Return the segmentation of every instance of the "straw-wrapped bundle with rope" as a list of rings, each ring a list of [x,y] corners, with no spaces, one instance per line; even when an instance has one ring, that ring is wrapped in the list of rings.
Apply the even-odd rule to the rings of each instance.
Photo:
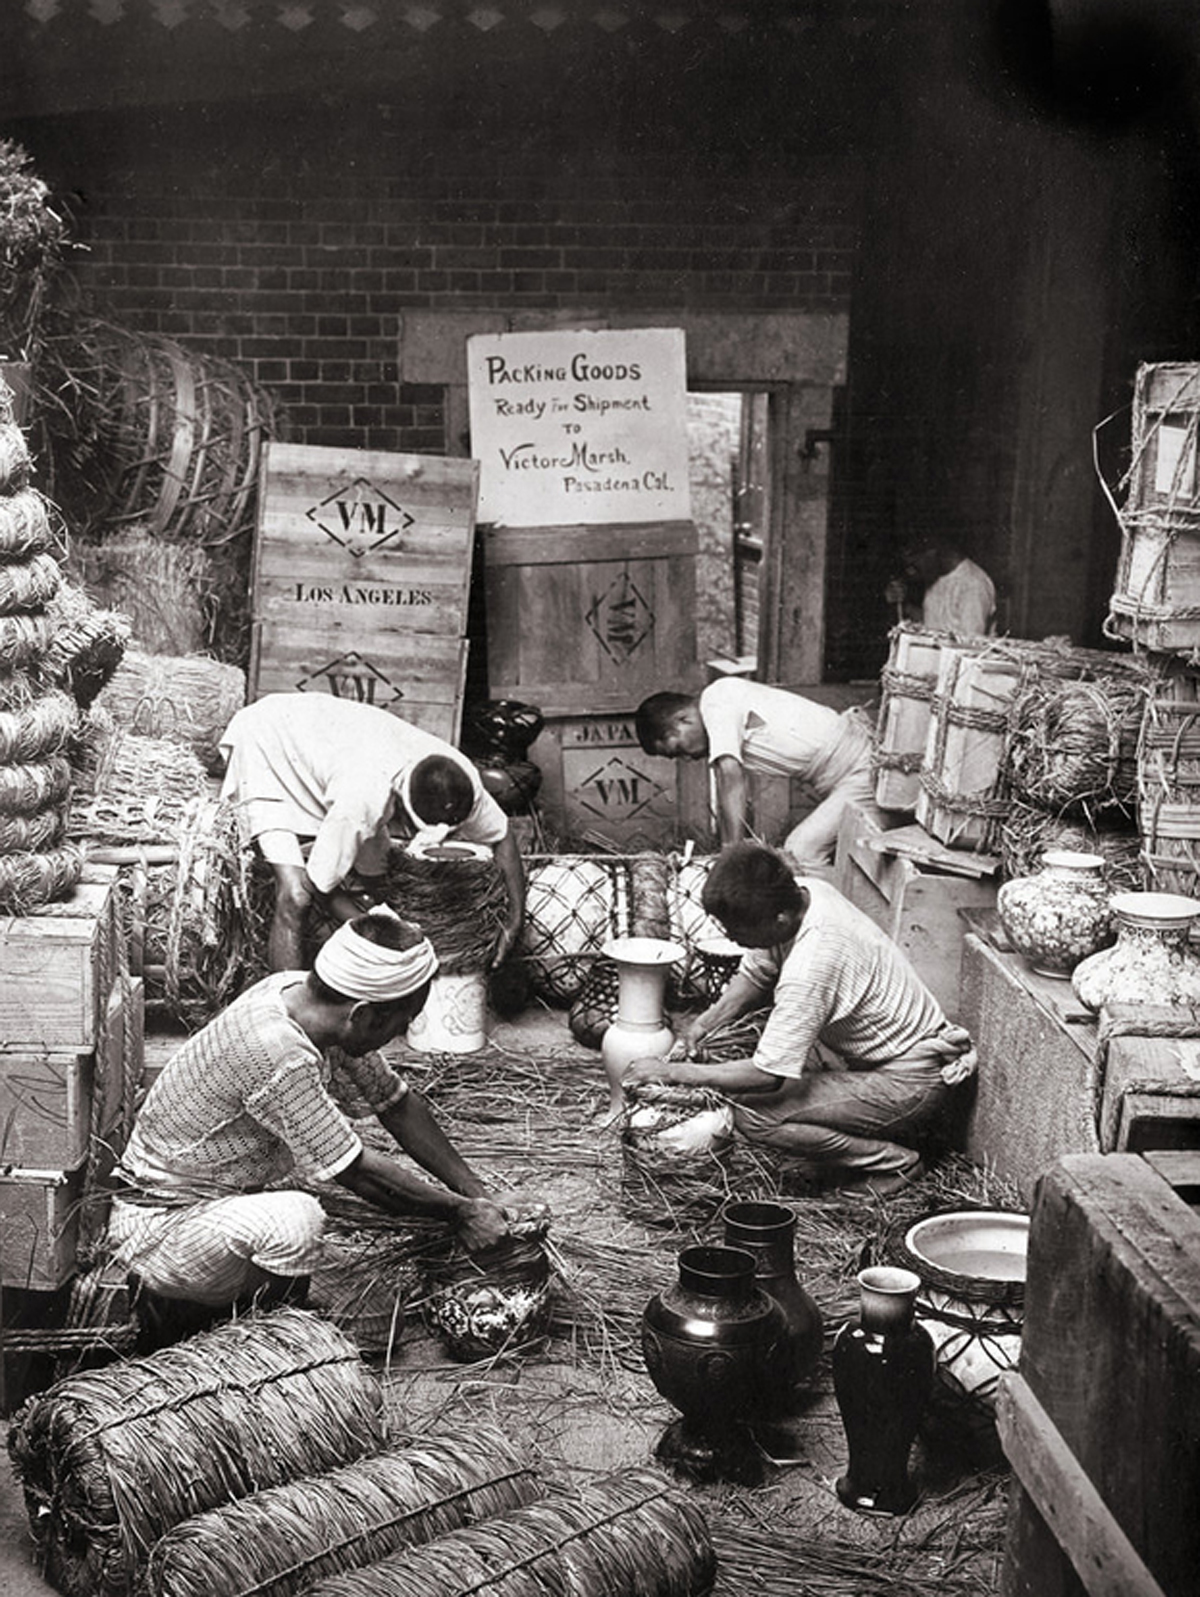
[[[61,529],[61,521],[50,501],[35,488],[25,487],[19,491],[0,498],[0,560],[8,562],[29,561],[46,554],[57,555],[61,550],[64,539]]]
[[[167,738],[192,748],[208,772],[219,775],[223,766],[218,744],[232,716],[245,703],[246,681],[244,672],[238,667],[204,656],[159,656],[129,649],[97,700],[123,729],[146,736]]]
[[[76,744],[72,765],[74,781],[68,824],[69,836],[112,845],[178,844],[187,822],[208,792],[210,780],[195,753],[187,746],[168,740],[140,736],[118,729],[106,711],[94,711],[89,714]]]
[[[1142,858],[1148,886],[1193,897],[1200,893],[1200,679],[1190,673],[1164,679],[1148,696],[1138,749],[1139,822],[1142,838]]]
[[[311,1313],[287,1309],[230,1323],[147,1357],[75,1375],[26,1402],[13,1419],[7,1445],[25,1497],[41,1572],[66,1597],[126,1597],[152,1544],[180,1521],[257,1490],[315,1475],[379,1450],[383,1443],[381,1385],[343,1333]]]
[[[680,998],[687,1000],[707,998],[708,975],[699,952],[699,945],[726,938],[724,928],[703,908],[702,893],[715,856],[673,860],[669,899],[669,937],[683,946],[688,953],[683,968],[672,973]]]
[[[1097,855],[1105,861],[1105,879],[1112,890],[1138,890],[1142,887],[1141,836],[1133,822],[1094,824],[1079,816],[1058,816],[1038,806],[1013,801],[1001,825],[999,842],[1003,877],[1007,879],[1028,875],[1039,869],[1046,850],[1066,850]]]
[[[459,1597],[468,1592],[486,1592],[495,1597],[692,1597],[709,1589],[717,1566],[707,1522],[698,1504],[656,1471],[636,1468],[601,1477],[578,1491],[565,1492],[453,1532],[427,1544],[390,1556],[367,1568],[315,1583],[305,1597]]]
[[[252,854],[243,846],[235,808],[216,800],[202,797],[187,808],[180,819],[176,851],[170,860],[150,862],[132,885],[132,919],[143,940],[147,997],[161,1001],[167,1012],[189,1027],[206,1024],[247,983],[265,973],[266,931],[270,915],[267,883],[254,875]]]
[[[470,1253],[455,1244],[445,1255],[429,1259],[426,1266],[427,1296],[424,1306],[426,1324],[439,1335],[451,1356],[460,1361],[473,1361],[524,1350],[541,1338],[550,1319],[553,1278],[544,1241],[547,1222],[516,1223],[505,1238],[489,1248]]]
[[[83,709],[89,707],[114,674],[126,651],[130,637],[130,626],[126,617],[118,612],[98,607],[84,590],[69,581],[62,584],[46,608],[53,623],[53,633],[47,652],[45,668],[48,678],[68,690]]]
[[[489,851],[479,854],[451,839],[415,854],[397,844],[389,852],[384,900],[399,914],[419,924],[437,952],[441,974],[473,974],[489,969],[500,939],[507,910],[507,889],[502,872]]]
[[[499,1429],[487,1424],[398,1445],[327,1472],[263,1490],[177,1524],[152,1548],[141,1592],[150,1597],[297,1597],[316,1581],[371,1564],[384,1557],[473,1523],[529,1504],[545,1494],[537,1476]]]
[[[1098,676],[1093,680],[1064,681],[1052,678],[1041,679],[1015,697],[1009,713],[1008,768],[1010,787],[1017,798],[1059,814],[1092,814],[1117,806],[1131,812],[1137,800],[1137,742],[1151,679],[1139,680],[1128,675]]]
[[[168,540],[154,535],[146,526],[134,526],[117,530],[99,543],[74,542],[70,563],[86,590],[104,605],[127,616],[136,646],[152,654],[183,656],[199,654],[210,648],[214,639],[216,605],[209,557],[203,548],[193,543]]]

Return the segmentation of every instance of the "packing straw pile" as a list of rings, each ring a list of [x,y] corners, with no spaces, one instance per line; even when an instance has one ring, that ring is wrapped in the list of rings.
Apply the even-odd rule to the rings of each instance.
[[[178,1522],[256,1490],[315,1475],[379,1450],[383,1443],[381,1386],[351,1343],[335,1327],[307,1312],[285,1308],[267,1316],[236,1321],[145,1358],[74,1375],[29,1400],[14,1417],[8,1437],[9,1453],[24,1493],[41,1572],[66,1597],[126,1597],[151,1546]]]
[[[486,1593],[490,1597],[698,1597],[710,1589],[717,1564],[706,1519],[697,1504],[656,1472],[645,1468],[602,1477],[581,1490],[547,1499],[453,1532],[427,1544],[391,1556],[367,1568],[320,1581],[308,1589],[305,1597],[463,1597],[469,1593]]]
[[[258,1492],[178,1523],[152,1548],[141,1590],[148,1597],[293,1597],[321,1579],[368,1565],[403,1548],[425,1542],[470,1523],[527,1505],[543,1495],[542,1483],[501,1432],[485,1424],[394,1447],[324,1473]]]

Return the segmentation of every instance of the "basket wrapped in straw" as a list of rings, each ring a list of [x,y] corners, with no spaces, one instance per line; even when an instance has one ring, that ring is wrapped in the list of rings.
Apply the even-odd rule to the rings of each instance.
[[[7,1445],[25,1497],[41,1571],[65,1597],[125,1597],[153,1543],[180,1521],[257,1490],[320,1473],[379,1450],[382,1443],[382,1388],[342,1333],[309,1312],[284,1309],[270,1315],[234,1322],[153,1355],[71,1377],[25,1403],[13,1419]]]
[[[533,1222],[522,1229],[514,1226],[505,1240],[470,1255],[456,1245],[446,1257],[428,1261],[425,1318],[431,1329],[437,1332],[451,1356],[460,1361],[474,1361],[524,1349],[540,1339],[549,1321],[553,1280],[543,1240],[547,1225]]]
[[[727,1098],[707,1088],[645,1083],[627,1090],[621,1139],[623,1169],[622,1208],[648,1224],[677,1226],[683,1221],[707,1221],[728,1195],[728,1158],[734,1135],[733,1109]]]
[[[557,857],[534,857],[527,861],[526,907],[520,951],[529,971],[534,992],[552,1002],[569,1003],[578,994],[607,941],[632,931],[632,883],[627,859],[564,854]]]
[[[458,1597],[467,1592],[486,1592],[499,1597],[690,1597],[710,1589],[716,1563],[707,1522],[697,1503],[652,1469],[636,1469],[602,1477],[580,1490],[561,1494],[456,1531],[427,1544],[391,1556],[370,1567],[314,1584],[306,1597]]]
[[[233,714],[244,705],[246,688],[245,673],[238,667],[203,656],[178,656],[152,655],[130,649],[97,700],[123,729],[146,736],[171,739],[191,747],[210,774],[220,774],[223,763],[217,746]]]
[[[319,1580],[368,1565],[401,1549],[420,1544],[468,1524],[527,1505],[544,1494],[536,1475],[499,1429],[485,1425],[399,1445],[325,1473],[265,1489],[177,1524],[155,1545],[149,1557],[143,1591],[149,1597],[292,1597]]]
[[[172,740],[145,737],[118,729],[107,712],[92,711],[75,745],[73,763],[74,780],[68,829],[71,836],[114,845],[151,844],[179,844],[189,817],[208,793],[209,779],[193,750]]]
[[[451,839],[415,855],[399,844],[389,851],[385,900],[398,914],[419,924],[437,952],[441,974],[475,974],[489,968],[498,945],[507,909],[507,890],[504,878],[489,850],[483,855]]]
[[[1137,744],[1149,683],[1125,675],[1067,682],[1052,678],[1039,679],[1016,697],[1009,712],[1008,771],[1011,789],[1019,799],[1057,813],[1091,814],[1114,805],[1132,811],[1137,795]]]

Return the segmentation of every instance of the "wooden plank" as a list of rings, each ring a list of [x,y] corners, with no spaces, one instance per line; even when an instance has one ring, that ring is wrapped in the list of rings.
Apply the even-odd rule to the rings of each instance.
[[[943,871],[964,876],[985,877],[995,875],[1000,867],[999,856],[981,853],[968,853],[947,848],[918,825],[914,824],[883,831],[867,840],[867,846],[880,853],[900,855],[910,859],[923,868]]]
[[[1042,1176],[1031,1222],[1020,1373],[1162,1589],[1178,1596],[1197,1592],[1200,1575],[1200,1516],[1180,1509],[1200,1498],[1200,1219],[1142,1157],[1126,1154],[1066,1156]],[[1055,1578],[1051,1552],[1038,1530],[1031,1504],[1018,1499],[1010,1516],[1010,1547],[1022,1578],[1006,1588],[1052,1597],[1072,1587]]]
[[[652,558],[676,555],[695,556],[699,547],[698,533],[693,521],[600,525],[582,524],[532,528],[488,526],[482,530],[482,546],[486,566],[558,564]]]
[[[1200,1189],[1200,1150],[1157,1150],[1149,1151],[1144,1155],[1146,1163],[1176,1191],[1182,1190]]]
[[[1155,1580],[1068,1447],[1047,1413],[1016,1370],[1001,1374],[997,1406],[997,1424],[1004,1451],[1019,1480],[1073,1566],[1090,1597],[1166,1597],[1161,1586]]]
[[[40,1168],[75,1166],[87,1155],[96,1056],[92,1050],[31,1052],[6,1046],[0,1052],[0,1167],[9,1165]]]

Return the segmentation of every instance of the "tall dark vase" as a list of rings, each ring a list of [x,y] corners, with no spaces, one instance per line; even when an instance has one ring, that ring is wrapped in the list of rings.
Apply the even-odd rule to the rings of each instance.
[[[913,1271],[877,1266],[858,1273],[862,1305],[859,1318],[844,1326],[835,1340],[832,1357],[835,1392],[850,1452],[846,1471],[835,1483],[840,1501],[860,1511],[899,1514],[911,1507],[918,1493],[908,1467],[911,1447],[931,1392],[935,1369],[934,1345],[927,1331],[912,1318],[920,1279]]]
[[[798,1280],[795,1267],[796,1214],[789,1206],[777,1202],[733,1200],[725,1205],[722,1212],[725,1245],[748,1252],[755,1258],[755,1276],[758,1286],[773,1298],[783,1312],[786,1329],[780,1348],[780,1364],[772,1382],[772,1408],[780,1415],[792,1414],[803,1404],[809,1380],[822,1354],[824,1325],[816,1304]]]
[[[755,1284],[755,1260],[749,1253],[733,1248],[696,1246],[683,1249],[678,1258],[679,1281],[653,1297],[644,1310],[642,1324],[643,1356],[656,1389],[682,1413],[666,1430],[655,1452],[660,1461],[684,1476],[701,1481],[729,1480],[756,1485],[764,1475],[764,1460],[753,1440],[751,1425],[767,1410],[772,1371],[777,1368],[784,1325],[781,1308]]]

